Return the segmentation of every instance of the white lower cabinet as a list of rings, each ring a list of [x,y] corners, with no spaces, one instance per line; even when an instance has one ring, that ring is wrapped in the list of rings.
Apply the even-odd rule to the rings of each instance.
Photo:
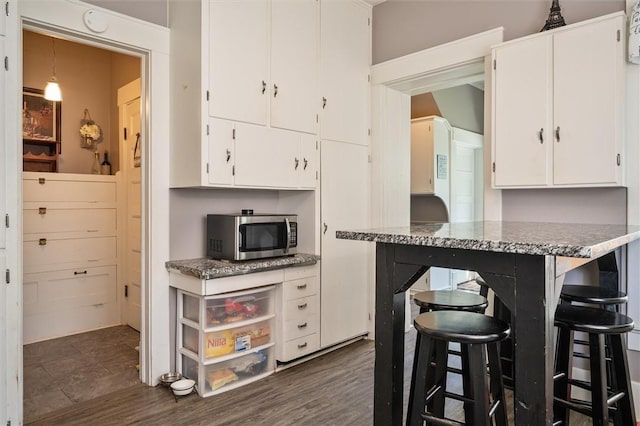
[[[196,381],[198,392],[204,397],[221,393],[266,377],[275,371],[275,359],[274,352],[275,340],[274,331],[275,307],[274,298],[275,286],[267,286],[249,290],[208,296],[202,296],[178,290],[177,307],[177,368],[183,375]]]
[[[276,353],[277,361],[287,362],[316,351],[320,349],[320,296],[319,279],[317,270],[318,265],[285,270],[285,281],[277,289],[277,327],[279,338]]]

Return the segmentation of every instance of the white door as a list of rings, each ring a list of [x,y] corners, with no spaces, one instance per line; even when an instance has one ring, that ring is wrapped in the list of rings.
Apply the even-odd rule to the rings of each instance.
[[[318,8],[318,0],[280,0],[271,2],[271,120],[271,126],[310,133],[316,133],[317,122],[316,115],[318,111],[317,78],[318,22],[317,18]]]
[[[125,86],[118,91],[121,136],[126,128],[126,138],[123,138],[121,149],[121,163],[126,199],[126,203],[120,204],[124,211],[124,221],[125,233],[120,233],[124,238],[124,252],[122,261],[123,269],[122,274],[124,285],[124,314],[127,324],[139,331],[141,323],[141,180],[142,144],[140,90],[140,79]]]
[[[369,109],[362,106],[369,104],[369,68],[371,61],[370,27],[371,9],[355,1],[329,0],[321,3],[321,40],[320,91],[322,111],[320,121],[321,139],[326,139],[367,145],[367,131],[369,124]]]
[[[493,159],[495,167],[494,182],[496,186],[504,187],[513,186],[543,186],[549,183],[550,158],[553,141],[551,125],[552,79],[552,36],[542,36],[506,45],[495,50],[496,69],[494,73],[494,109],[493,113],[494,125],[494,155]],[[570,55],[575,56],[575,52]]]
[[[210,116],[266,125],[267,117],[267,100],[271,93],[267,74],[268,40],[268,2],[249,0],[210,0],[209,39],[209,89],[210,93],[209,110]]]
[[[620,92],[624,85],[622,52],[624,36],[616,32],[622,29],[621,20],[614,19],[557,33],[554,38],[554,130],[558,130],[559,139],[554,142],[554,161],[553,184],[581,184],[616,183],[620,170],[617,156],[620,152],[621,122],[624,112],[615,106],[625,103],[619,102]]]
[[[321,217],[322,225],[321,258],[321,346],[326,347],[367,332],[368,310],[368,276],[367,245],[357,241],[339,240],[335,237],[336,230],[366,228],[368,223],[368,148],[357,145],[322,140],[321,145]]]
[[[4,122],[5,120],[5,96],[5,73],[3,70],[0,74],[0,146],[0,218],[4,219],[6,212],[6,172],[7,168],[5,162],[5,152],[6,140],[8,140],[5,133],[7,129]],[[0,248],[6,248],[5,234],[6,234],[5,226],[0,226]],[[4,58],[4,37],[0,36],[0,58]],[[2,369],[1,363],[0,365],[0,369]],[[0,20],[4,19],[4,15],[1,19]]]

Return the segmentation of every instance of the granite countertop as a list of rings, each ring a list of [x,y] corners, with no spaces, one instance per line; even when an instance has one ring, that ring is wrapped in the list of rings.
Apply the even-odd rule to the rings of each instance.
[[[414,245],[536,255],[550,255],[583,258],[597,257],[618,247],[640,238],[640,227],[623,225],[603,225],[559,223],[509,222],[485,221],[483,222],[448,223],[433,223],[415,224],[405,227],[387,228],[345,231],[336,231],[336,238],[343,239]]]
[[[265,271],[296,266],[304,266],[316,264],[321,256],[310,254],[297,254],[293,256],[279,257],[266,259],[242,261],[235,262],[205,258],[201,258],[181,260],[169,261],[165,263],[166,269],[174,269],[179,271],[184,274],[193,276],[200,279],[211,279],[239,275]]]

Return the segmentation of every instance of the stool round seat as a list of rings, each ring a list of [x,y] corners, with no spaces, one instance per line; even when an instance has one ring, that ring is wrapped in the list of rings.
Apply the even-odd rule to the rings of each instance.
[[[415,303],[420,307],[421,311],[453,310],[464,311],[484,312],[488,304],[487,299],[475,293],[457,290],[431,290],[418,293],[414,296]]]
[[[598,334],[621,334],[629,332],[634,328],[634,323],[633,319],[625,315],[614,312],[596,308],[564,304],[559,304],[556,310],[555,317],[555,326],[567,328],[576,331]]]
[[[628,297],[625,293],[613,289],[596,286],[582,285],[564,285],[562,288],[560,298],[565,302],[594,304],[605,305],[611,305],[627,303]]]
[[[443,340],[467,344],[481,344],[495,342],[503,340],[509,336],[510,328],[508,324],[495,318],[478,313],[462,311],[444,311],[434,311],[421,314],[416,317],[414,324],[417,331],[434,339]]]

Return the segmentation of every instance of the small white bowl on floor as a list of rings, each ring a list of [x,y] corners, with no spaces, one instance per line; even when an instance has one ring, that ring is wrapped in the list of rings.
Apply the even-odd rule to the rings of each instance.
[[[195,385],[195,381],[190,379],[183,379],[175,381],[171,384],[171,388],[174,394],[178,396],[189,395],[193,390]]]

